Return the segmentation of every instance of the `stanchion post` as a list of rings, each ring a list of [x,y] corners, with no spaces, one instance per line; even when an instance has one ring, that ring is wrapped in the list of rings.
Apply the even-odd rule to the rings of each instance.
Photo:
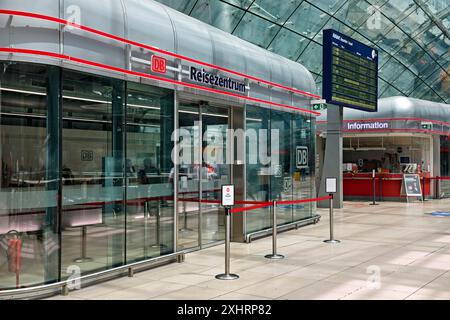
[[[240,277],[236,274],[231,274],[230,271],[230,261],[231,257],[230,252],[231,224],[231,208],[229,207],[225,207],[226,222],[225,225],[226,232],[225,237],[225,273],[216,275],[215,277],[220,280],[234,280],[239,278]]]
[[[376,202],[376,180],[375,169],[373,169],[372,172],[372,186],[373,200],[371,204],[369,205],[377,205]]]
[[[335,239],[334,238],[334,230],[333,205],[333,201],[334,197],[333,194],[330,194],[329,205],[329,212],[330,218],[329,216],[330,222],[330,238],[331,239],[323,241],[326,243],[332,243],[332,244],[336,243],[340,243],[340,241]]]
[[[239,276],[235,274],[230,274],[230,262],[231,256],[230,252],[231,248],[230,244],[231,240],[231,210],[235,203],[234,200],[234,185],[222,185],[222,199],[221,203],[225,210],[226,221],[225,222],[225,273],[216,275],[215,278],[221,280],[234,280],[239,278]]]
[[[265,255],[265,258],[272,259],[282,259],[285,257],[282,255],[277,253],[277,201],[273,199],[271,208],[272,212],[272,218],[273,222],[272,229],[272,254]]]

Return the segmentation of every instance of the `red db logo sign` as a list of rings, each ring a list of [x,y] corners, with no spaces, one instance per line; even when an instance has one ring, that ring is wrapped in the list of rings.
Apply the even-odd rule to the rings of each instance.
[[[160,73],[166,73],[166,59],[153,55],[151,61],[151,69],[153,72]]]

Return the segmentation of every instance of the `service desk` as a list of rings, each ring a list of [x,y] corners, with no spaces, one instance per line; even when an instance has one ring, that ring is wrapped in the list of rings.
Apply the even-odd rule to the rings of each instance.
[[[372,173],[343,173],[343,188],[344,200],[373,200],[373,188]],[[387,173],[377,173],[375,179],[376,201],[399,201],[407,197],[401,194],[401,189],[403,181],[403,174]],[[430,173],[426,172],[419,174],[421,181],[422,190],[425,192],[425,197],[431,197]]]

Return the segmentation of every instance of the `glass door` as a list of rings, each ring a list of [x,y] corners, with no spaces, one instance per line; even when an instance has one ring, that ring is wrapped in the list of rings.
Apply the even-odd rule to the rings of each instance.
[[[201,222],[202,220],[201,237],[202,245],[224,240],[225,226],[225,217],[223,208],[216,202],[221,200],[221,185],[230,183],[230,167],[226,160],[227,148],[228,109],[220,108],[209,106],[205,106],[201,108],[203,143],[202,148],[203,152],[202,161],[201,190]]]
[[[220,186],[230,182],[230,166],[226,164],[227,154],[226,141],[228,125],[228,109],[196,104],[180,103],[178,116],[179,140],[178,148],[179,153],[178,172],[178,204],[177,208],[178,224],[178,250],[194,248],[224,239],[224,211],[216,201],[220,201]]]
[[[178,193],[177,197],[178,201],[177,209],[178,227],[178,250],[200,247],[200,191],[199,170],[200,164],[199,159],[201,151],[200,129],[201,125],[200,120],[199,105],[180,104],[178,112],[178,119],[179,139],[178,143],[179,151],[179,160],[177,164],[178,174]]]

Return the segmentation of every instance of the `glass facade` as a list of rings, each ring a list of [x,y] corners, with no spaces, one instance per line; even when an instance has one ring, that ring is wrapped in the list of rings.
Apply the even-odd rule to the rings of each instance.
[[[315,124],[311,116],[252,106],[213,105],[206,101],[181,100],[176,106],[173,90],[49,66],[14,62],[1,62],[0,87],[1,186],[0,195],[0,290],[32,286],[68,279],[75,273],[84,275],[167,254],[177,251],[198,249],[225,240],[225,211],[220,205],[220,187],[233,181],[231,139],[228,130],[233,129],[230,121],[232,110],[246,115],[245,126],[256,134],[257,142],[247,144],[246,191],[243,199],[260,201],[311,198],[314,194],[314,158],[305,158],[300,166],[297,148],[307,149],[309,155],[315,154]],[[278,210],[280,225],[311,217],[314,208],[309,205],[281,206]],[[261,209],[246,216],[246,234],[271,227],[270,210]],[[175,127],[186,133],[178,142],[190,156],[179,155],[183,160],[175,168],[173,160]]]
[[[173,187],[170,181],[174,102],[173,91],[46,66],[21,63],[0,63],[2,72],[0,76],[1,140],[0,246],[0,289],[13,288],[54,282],[69,277],[76,268],[82,275],[169,253],[174,251]]]
[[[322,46],[322,29],[332,28],[378,49],[380,54],[379,73],[379,98],[400,95],[433,101],[450,103],[450,10],[450,0],[425,0],[421,1],[407,0],[398,1],[394,0],[322,0],[318,1],[306,0],[275,1],[265,0],[189,0],[185,1],[157,0],[164,4],[273,52],[303,64],[313,73],[317,83],[321,83],[322,73],[321,44]],[[320,85],[317,93],[321,93]]]

